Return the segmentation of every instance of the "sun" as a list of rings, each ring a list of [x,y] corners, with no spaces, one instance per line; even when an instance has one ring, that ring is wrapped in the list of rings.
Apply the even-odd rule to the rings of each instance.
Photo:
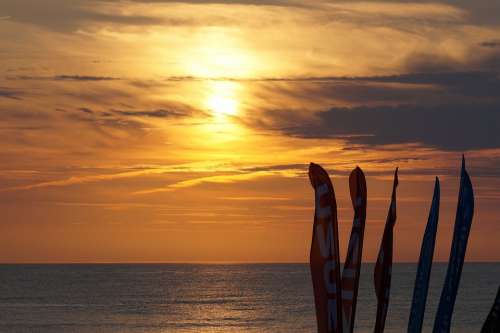
[[[214,115],[235,115],[237,112],[237,101],[233,99],[223,96],[217,95],[213,95],[209,97],[207,104]]]
[[[211,81],[210,87],[210,91],[207,98],[206,102],[206,106],[214,116],[233,116],[238,114],[239,104],[236,92],[237,88],[235,83],[226,81]]]

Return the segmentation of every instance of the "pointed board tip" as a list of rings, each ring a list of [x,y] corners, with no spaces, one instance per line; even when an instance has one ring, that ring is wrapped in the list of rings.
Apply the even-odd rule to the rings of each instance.
[[[365,176],[363,171],[357,164],[356,166],[351,172],[349,178],[354,177],[359,177],[364,178]]]
[[[396,167],[394,175],[394,185],[393,183],[394,190],[399,184],[398,169],[400,168]]]
[[[315,183],[313,177],[314,179],[313,174],[313,170],[315,166],[316,165],[312,162],[310,162],[308,169],[308,177],[310,182],[313,187],[315,186]]]

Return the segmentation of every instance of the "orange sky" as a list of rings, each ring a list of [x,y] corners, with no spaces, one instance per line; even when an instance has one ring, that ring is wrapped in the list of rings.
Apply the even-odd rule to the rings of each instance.
[[[399,165],[398,218],[395,230],[395,260],[416,261],[432,195],[434,176],[439,176],[442,183],[441,215],[435,258],[444,262],[448,258],[457,199],[461,153],[465,153],[476,196],[476,205],[467,258],[478,261],[500,260],[500,171],[500,20],[496,14],[500,9],[485,2],[364,2],[268,0],[260,1],[74,0],[22,0],[0,2],[0,262],[172,262],[196,261],[307,262],[313,222],[313,192],[306,174],[309,161],[321,164],[330,172],[338,198],[342,258],[345,254],[353,215],[349,197],[348,174],[357,164],[366,172],[368,191],[368,209],[364,254],[365,260],[375,260],[388,208],[393,169]]]

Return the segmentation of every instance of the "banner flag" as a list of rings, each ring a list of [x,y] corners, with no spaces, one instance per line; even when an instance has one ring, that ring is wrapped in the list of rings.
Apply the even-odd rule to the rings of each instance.
[[[500,332],[500,287],[499,287],[493,306],[481,330],[481,333],[496,333]]]
[[[312,186],[315,192],[315,212],[310,257],[310,266],[314,292],[317,323],[319,333],[342,333],[342,301],[339,254],[337,211],[335,195],[333,187],[329,177],[325,170],[319,165],[311,163],[309,167],[309,178]]]
[[[424,316],[430,276],[433,258],[439,216],[440,194],[440,188],[439,179],[436,177],[433,197],[429,215],[421,246],[420,256],[416,276],[415,285],[413,293],[413,298],[408,326],[408,333],[420,333],[422,330],[422,325]]]
[[[433,333],[448,333],[450,329],[452,315],[465,256],[470,229],[472,223],[474,208],[474,198],[472,185],[468,174],[465,168],[465,160],[463,156],[462,162],[460,186],[454,231],[448,267],[444,285],[442,291],[433,329]]]
[[[379,251],[374,273],[374,282],[377,299],[377,308],[376,321],[374,333],[382,333],[384,330],[389,301],[393,253],[393,230],[396,220],[396,190],[398,183],[398,170],[396,167],[390,206],[387,218],[381,245]]]
[[[343,319],[343,332],[348,333],[352,333],[354,324],[359,282],[362,254],[366,215],[367,199],[367,188],[364,174],[360,168],[356,167],[351,173],[349,179],[350,194],[354,212],[354,216],[347,254],[342,274],[342,297]]]

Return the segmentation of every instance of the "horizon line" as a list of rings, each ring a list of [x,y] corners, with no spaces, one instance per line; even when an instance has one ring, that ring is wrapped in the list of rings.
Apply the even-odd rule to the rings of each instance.
[[[169,265],[167,264],[174,265],[228,265],[272,265],[301,264],[308,265],[310,262],[300,261],[56,261],[36,262],[28,261],[24,262],[20,261],[21,262],[0,262],[0,265]],[[484,263],[500,263],[500,259],[498,260],[466,260],[465,263],[479,264]],[[392,264],[418,264],[418,261],[399,261]],[[438,264],[445,264],[449,262],[440,260],[432,262]],[[367,261],[360,264],[375,264],[377,261]]]

